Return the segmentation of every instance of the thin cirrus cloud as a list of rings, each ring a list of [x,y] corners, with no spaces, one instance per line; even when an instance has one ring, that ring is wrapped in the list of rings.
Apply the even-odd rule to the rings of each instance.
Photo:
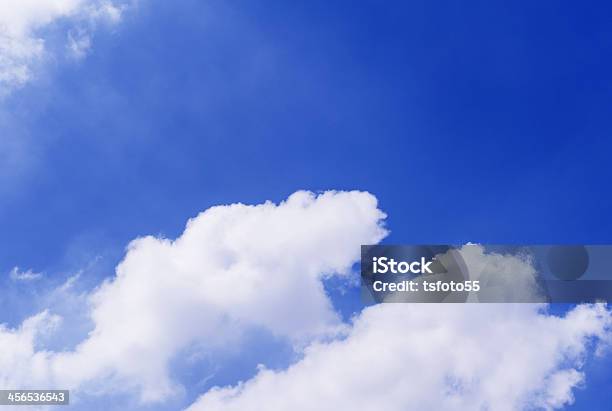
[[[101,22],[115,23],[119,21],[125,4],[109,0],[10,0],[0,2],[0,97],[26,84],[34,77],[37,66],[48,56],[54,53],[62,53],[66,51],[76,57],[84,56],[91,45],[91,32]],[[52,49],[48,43],[49,33],[55,30],[64,31],[65,43]]]
[[[105,282],[88,296],[94,330],[73,351],[53,352],[41,347],[42,337],[57,331],[62,319],[50,312],[43,312],[28,319],[17,329],[0,328],[0,386],[55,386],[80,390],[89,387],[98,392],[105,386],[112,392],[129,390],[145,402],[162,401],[180,390],[169,375],[169,362],[181,350],[195,343],[213,353],[240,342],[244,331],[255,328],[264,329],[299,348],[321,337],[332,338],[345,332],[346,328],[324,290],[322,280],[328,276],[348,276],[359,258],[359,244],[379,242],[387,233],[383,225],[385,215],[378,209],[375,197],[365,192],[328,192],[317,195],[307,192],[296,192],[279,205],[268,202],[255,206],[237,204],[210,208],[189,222],[183,234],[176,241],[145,236],[132,242],[114,277]]]
[[[17,90],[35,81],[36,77],[43,77],[48,70],[48,66],[64,58],[75,59],[83,58],[94,44],[93,37],[95,31],[101,26],[108,27],[116,25],[121,19],[127,7],[136,4],[136,0],[1,0],[0,6],[0,192],[3,196],[12,193],[23,177],[40,161],[43,150],[44,135],[30,135],[28,122],[22,119],[23,110],[17,110],[5,103],[8,96],[14,95]]]
[[[43,273],[33,271],[32,269],[25,270],[21,270],[19,267],[15,266],[9,273],[9,277],[14,281],[33,281],[41,279],[43,277]]]

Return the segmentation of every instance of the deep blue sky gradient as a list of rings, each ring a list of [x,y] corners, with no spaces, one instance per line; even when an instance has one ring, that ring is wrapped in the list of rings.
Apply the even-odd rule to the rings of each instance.
[[[91,54],[79,64],[59,61],[46,67],[43,77],[4,101],[10,123],[1,123],[0,132],[29,135],[20,175],[0,191],[0,273],[8,272],[14,265],[46,272],[49,288],[95,260],[83,277],[84,289],[109,276],[131,238],[148,234],[177,237],[188,218],[213,205],[240,201],[250,203],[283,199],[296,190],[357,189],[373,192],[388,215],[392,243],[612,243],[611,155],[612,151],[612,3],[599,2],[586,5],[568,1],[384,2],[194,1],[146,0],[113,31],[98,31]],[[587,377],[587,386],[573,410],[599,410],[610,402],[612,371],[609,361]],[[2,321],[17,322],[36,308],[15,300],[34,291],[16,290],[0,298],[0,308],[13,310]],[[349,295],[339,305],[355,305]]]

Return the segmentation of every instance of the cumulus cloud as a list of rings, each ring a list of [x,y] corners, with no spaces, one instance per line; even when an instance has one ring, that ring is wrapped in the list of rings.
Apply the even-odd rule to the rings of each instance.
[[[285,370],[275,371],[262,366],[252,379],[232,386],[218,387],[203,394],[188,410],[380,410],[451,410],[474,409],[518,410],[527,408],[556,409],[572,402],[574,389],[586,381],[582,368],[593,342],[600,348],[611,341],[612,314],[605,305],[580,305],[562,317],[549,315],[544,305],[522,304],[382,304],[365,309],[349,325],[343,322],[326,294],[322,281],[332,275],[347,278],[359,256],[359,245],[377,243],[385,236],[384,214],[371,194],[360,192],[328,192],[318,195],[299,191],[280,204],[268,202],[258,205],[235,204],[210,208],[188,222],[183,234],[174,240],[146,236],[132,241],[114,276],[85,296],[93,329],[73,350],[53,351],[44,346],[63,319],[46,311],[30,318],[14,329],[0,326],[0,386],[4,388],[53,387],[100,393],[131,392],[146,402],[165,400],[179,389],[170,376],[169,364],[184,349],[195,346],[207,354],[221,354],[229,347],[238,346],[247,332],[254,329],[265,330],[292,344],[303,357]],[[530,286],[529,277],[535,271],[524,256],[487,253],[479,245],[462,248],[463,257],[475,267],[474,275],[516,272]]]
[[[387,410],[456,410],[489,409],[493,410],[552,409],[559,408],[573,401],[573,389],[584,381],[585,375],[580,371],[589,342],[609,338],[612,319],[610,311],[603,305],[578,306],[563,317],[547,315],[543,306],[529,304],[479,305],[382,304],[366,309],[356,320],[348,338],[328,343],[315,343],[308,348],[303,359],[283,372],[261,369],[253,379],[232,387],[214,388],[202,396],[188,411],[277,410],[333,410],[346,409],[362,411]]]
[[[91,42],[90,33],[98,22],[107,21],[113,23],[117,22],[120,18],[123,6],[110,0],[5,0],[0,3],[0,96],[6,94],[15,88],[23,85],[31,79],[34,66],[40,62],[48,50],[45,35],[54,28],[63,27],[68,44],[67,48],[78,56],[84,55]]]
[[[243,331],[253,328],[262,328],[299,346],[319,338],[336,336],[346,329],[326,294],[322,282],[327,276],[347,276],[358,259],[360,243],[377,243],[387,234],[381,223],[385,216],[377,207],[377,201],[371,194],[360,192],[328,192],[318,195],[307,192],[297,192],[280,204],[266,203],[255,206],[236,204],[211,208],[189,221],[183,234],[177,240],[143,237],[132,242],[114,277],[103,284],[88,297],[94,329],[72,352],[51,352],[36,348],[35,331],[0,329],[0,347],[7,357],[0,361],[0,383],[4,386],[56,386],[76,388],[90,382],[98,387],[105,385],[136,390],[144,401],[155,401],[170,395],[175,387],[168,374],[168,362],[182,349],[194,342],[213,352],[239,340]],[[40,319],[33,322],[42,327],[45,319]]]

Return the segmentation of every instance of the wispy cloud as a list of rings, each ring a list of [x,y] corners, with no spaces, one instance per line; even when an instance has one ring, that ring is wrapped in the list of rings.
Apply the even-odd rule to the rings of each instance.
[[[33,281],[41,279],[43,277],[43,273],[39,272],[35,272],[29,268],[27,271],[22,271],[19,267],[15,266],[9,273],[10,278],[14,281]]]
[[[68,50],[78,57],[84,56],[91,45],[91,32],[102,22],[113,24],[119,22],[124,6],[116,1],[106,0],[5,0],[0,3],[0,98],[31,80],[35,73],[35,67],[49,54],[60,52],[61,48],[49,46],[50,33],[63,31]]]

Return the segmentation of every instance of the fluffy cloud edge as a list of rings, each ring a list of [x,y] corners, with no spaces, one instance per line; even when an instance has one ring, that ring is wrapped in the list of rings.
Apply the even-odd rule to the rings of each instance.
[[[55,386],[87,391],[88,387],[106,387],[110,392],[125,391],[138,394],[143,402],[162,401],[177,392],[177,383],[170,378],[168,364],[178,352],[194,343],[213,353],[240,341],[242,333],[252,328],[264,329],[299,348],[311,341],[336,335],[345,331],[345,326],[325,292],[322,281],[330,275],[345,276],[359,259],[359,244],[379,242],[387,233],[383,223],[386,216],[378,207],[376,198],[369,193],[329,191],[317,194],[300,190],[279,204],[268,202],[256,205],[236,204],[212,207],[189,221],[182,235],[174,240],[144,236],[131,242],[115,276],[107,280],[86,297],[95,329],[73,350],[58,352],[46,350],[37,336],[49,320],[51,314],[24,321],[31,326],[14,329],[0,329],[0,346],[6,355],[0,358],[0,387]]]
[[[381,304],[365,309],[355,321],[348,338],[327,343],[317,343],[308,348],[302,360],[282,371],[261,369],[254,378],[233,386],[214,388],[201,396],[187,411],[278,410],[326,410],[349,409],[360,411],[381,410],[451,410],[474,409],[516,410],[529,409],[557,409],[573,402],[573,390],[584,383],[585,376],[581,370],[591,342],[609,342],[612,315],[608,307],[602,304],[577,306],[562,317],[547,315],[545,306],[532,304],[442,305],[416,304]]]

